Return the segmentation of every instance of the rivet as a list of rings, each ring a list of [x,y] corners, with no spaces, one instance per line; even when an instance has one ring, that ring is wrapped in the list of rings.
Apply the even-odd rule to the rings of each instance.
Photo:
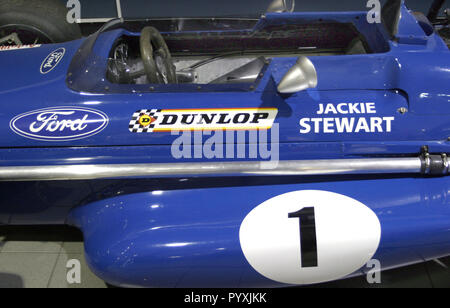
[[[402,114],[406,114],[404,113],[408,112],[407,108],[403,107],[402,107],[398,109],[398,112]]]

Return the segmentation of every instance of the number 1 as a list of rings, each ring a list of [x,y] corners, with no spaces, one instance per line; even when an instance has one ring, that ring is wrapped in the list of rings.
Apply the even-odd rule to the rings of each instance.
[[[318,266],[317,239],[316,232],[315,211],[314,207],[308,207],[300,210],[296,212],[289,213],[288,218],[299,218],[300,230],[301,262],[301,267],[305,268],[314,267]]]

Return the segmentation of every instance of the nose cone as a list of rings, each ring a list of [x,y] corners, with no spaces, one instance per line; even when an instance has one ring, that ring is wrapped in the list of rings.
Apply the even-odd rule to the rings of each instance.
[[[304,56],[300,56],[297,61],[295,65],[289,70],[283,78],[278,86],[278,91],[281,93],[295,93],[310,88],[315,88],[318,82],[317,73],[315,68],[313,64],[308,58]]]

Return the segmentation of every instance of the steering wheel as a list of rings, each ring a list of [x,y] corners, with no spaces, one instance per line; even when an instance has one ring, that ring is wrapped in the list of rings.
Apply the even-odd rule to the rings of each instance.
[[[141,56],[146,74],[149,82],[155,84],[161,83],[165,84],[172,83],[177,83],[176,69],[172,61],[170,52],[165,41],[158,30],[153,27],[146,27],[141,31],[140,42],[140,48]]]

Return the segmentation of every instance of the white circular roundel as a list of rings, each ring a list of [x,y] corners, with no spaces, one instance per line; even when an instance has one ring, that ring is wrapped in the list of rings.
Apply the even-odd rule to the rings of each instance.
[[[343,278],[361,268],[372,258],[378,248],[381,236],[381,227],[378,218],[372,210],[360,202],[344,195],[325,191],[306,190],[291,192],[271,198],[255,208],[246,216],[240,228],[240,241],[243,252],[247,260],[254,269],[262,275],[275,281],[288,284],[310,284],[330,281]]]

